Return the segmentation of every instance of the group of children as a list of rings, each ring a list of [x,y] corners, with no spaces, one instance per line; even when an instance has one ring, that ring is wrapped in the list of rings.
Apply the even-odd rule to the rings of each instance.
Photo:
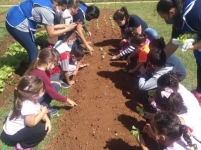
[[[161,149],[172,149],[176,150],[197,149],[201,148],[201,130],[199,129],[201,125],[201,110],[198,102],[194,95],[179,83],[186,77],[186,71],[181,61],[174,55],[167,58],[164,51],[165,43],[163,38],[155,38],[153,34],[149,34],[150,29],[144,25],[144,28],[142,32],[133,27],[121,28],[123,39],[120,44],[122,48],[119,52],[119,54],[112,57],[112,60],[127,56],[127,62],[130,63],[136,55],[138,58],[138,64],[127,72],[132,73],[139,72],[139,89],[145,91],[148,97],[147,103],[154,112],[145,111],[145,119],[150,120],[143,129],[143,132],[158,142]],[[79,31],[72,30],[59,37],[58,41],[53,47],[45,48],[39,52],[37,59],[33,61],[23,77],[20,80],[14,91],[14,106],[6,118],[1,135],[1,140],[8,145],[14,145],[16,150],[32,150],[34,146],[41,142],[46,135],[51,131],[51,125],[49,117],[57,113],[57,110],[50,106],[52,99],[64,102],[68,102],[72,107],[77,105],[74,101],[58,93],[61,87],[68,88],[76,83],[71,77],[76,75],[80,67],[85,67],[87,64],[81,64],[80,60],[85,56],[82,48],[79,44],[78,38],[80,37]],[[70,0],[66,9],[61,15],[61,22],[68,24],[73,22],[73,15],[79,12],[79,5],[78,1]],[[118,18],[125,9],[124,7],[115,13],[113,19],[122,27],[126,22]],[[143,150],[148,150],[142,136],[140,138],[140,144]],[[132,16],[134,20],[139,18],[136,16]],[[150,90],[155,91],[150,94]],[[90,20],[89,16],[85,16]],[[85,44],[87,42],[82,40]]]
[[[144,116],[148,121],[146,125],[142,131],[155,140],[159,143],[160,149],[182,150],[193,149],[201,149],[201,109],[199,103],[195,96],[182,85],[179,83],[184,80],[186,76],[186,71],[184,66],[180,60],[174,55],[167,57],[163,49],[165,48],[165,43],[163,38],[148,39],[146,34],[137,32],[136,28],[132,27],[128,27],[122,30],[121,29],[123,38],[120,43],[121,47],[119,54],[115,55],[110,59],[114,60],[123,57],[127,57],[127,64],[135,60],[134,57],[137,56],[137,65],[127,71],[130,73],[138,73],[137,77],[139,78],[138,85],[140,90],[144,91],[147,99],[147,103],[144,108]],[[140,145],[143,150],[148,150],[142,136],[140,136]],[[116,15],[117,11],[113,17],[117,24],[122,25],[119,23],[123,21],[116,19]]]

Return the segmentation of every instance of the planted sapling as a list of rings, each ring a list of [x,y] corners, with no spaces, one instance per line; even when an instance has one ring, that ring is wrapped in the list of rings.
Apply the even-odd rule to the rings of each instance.
[[[122,69],[123,72],[127,72],[127,70],[124,66]]]
[[[143,117],[144,115],[144,109],[142,107],[136,106],[136,110],[138,111],[139,116]]]
[[[134,135],[137,141],[140,142],[140,133],[139,129],[134,126],[132,126],[132,130],[130,131],[132,135]]]
[[[104,68],[100,65],[100,66],[97,67],[100,69]]]
[[[101,51],[104,49],[101,47],[98,49]]]
[[[86,63],[87,68],[89,65],[89,63]]]

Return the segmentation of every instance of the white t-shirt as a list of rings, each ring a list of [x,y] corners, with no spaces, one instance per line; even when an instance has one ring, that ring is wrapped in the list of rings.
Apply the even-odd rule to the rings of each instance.
[[[63,24],[69,25],[69,24],[73,23],[73,18],[68,9],[65,9],[65,10],[61,16],[61,20],[60,23]]]
[[[66,51],[69,52],[71,51],[71,48],[67,45],[69,44],[65,43],[61,40],[59,40],[59,42],[58,40],[56,44],[55,44],[53,48],[57,50],[60,54],[66,52]]]
[[[10,135],[14,135],[17,132],[22,129],[26,126],[24,121],[25,117],[25,116],[34,114],[36,116],[40,111],[40,104],[38,103],[34,103],[29,100],[25,100],[22,104],[21,115],[17,118],[12,119],[14,120],[9,120],[10,116],[12,112],[12,111],[10,112],[4,125],[3,128],[6,134]]]

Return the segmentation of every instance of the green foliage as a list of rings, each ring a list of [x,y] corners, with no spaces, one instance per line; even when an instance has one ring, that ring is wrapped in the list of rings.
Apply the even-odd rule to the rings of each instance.
[[[194,34],[186,33],[182,35],[181,35],[177,38],[178,42],[183,43],[183,44],[186,43],[186,40],[191,38],[192,39],[197,39],[198,38],[197,34]]]
[[[47,43],[48,41],[47,40],[48,38],[46,30],[42,30],[44,31],[41,31],[35,34],[36,42],[39,44]]]
[[[134,126],[132,126],[132,130],[130,131],[133,136],[134,134],[134,136],[139,143],[140,141],[140,133],[139,129]]]
[[[138,111],[139,115],[139,116],[143,117],[144,115],[144,111],[142,107],[136,106],[136,110]]]

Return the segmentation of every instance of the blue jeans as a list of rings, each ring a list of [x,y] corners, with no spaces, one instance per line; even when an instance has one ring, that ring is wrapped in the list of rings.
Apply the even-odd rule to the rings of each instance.
[[[35,42],[33,42],[31,35],[31,33],[27,32],[23,32],[12,27],[6,22],[6,27],[7,31],[11,34],[11,36],[25,48],[27,52],[29,57],[29,61],[31,62],[37,58],[38,50]]]
[[[40,103],[45,106],[48,107],[50,107],[50,102],[51,104],[52,99],[46,92],[43,97],[42,97],[38,100],[39,102]],[[60,86],[58,84],[54,83],[52,83],[52,85],[55,89],[58,93],[60,89]]]
[[[158,38],[158,34],[156,30],[153,29],[148,27],[148,28],[144,30],[144,32],[147,36],[150,41],[152,41],[154,39]]]

